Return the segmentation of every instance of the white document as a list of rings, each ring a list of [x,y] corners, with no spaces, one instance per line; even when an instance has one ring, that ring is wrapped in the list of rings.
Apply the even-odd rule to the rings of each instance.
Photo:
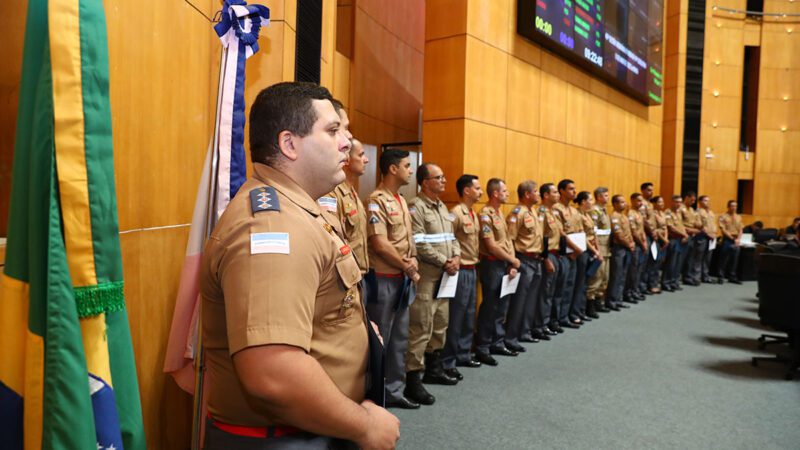
[[[518,273],[513,279],[509,279],[509,275],[505,275],[502,279],[501,291],[500,298],[515,293],[517,289],[521,275],[522,274]]]
[[[577,233],[572,233],[567,235],[571,242],[579,247],[582,251],[586,251],[587,247],[586,236],[586,232],[581,232]],[[568,245],[566,250],[567,254],[573,253],[572,247],[571,249]]]
[[[445,272],[443,275],[438,292],[436,298],[454,298],[456,293],[457,284],[459,272],[452,276],[451,276]]]
[[[750,247],[755,246],[754,242],[753,241],[753,235],[750,233],[743,233],[741,236],[740,241],[740,245],[743,247]]]
[[[715,249],[717,245],[717,243],[716,239],[711,239],[709,242],[709,248],[708,246],[709,251],[711,251]]]
[[[658,246],[655,240],[651,243],[650,250],[651,254],[654,261],[657,260],[658,250]]]

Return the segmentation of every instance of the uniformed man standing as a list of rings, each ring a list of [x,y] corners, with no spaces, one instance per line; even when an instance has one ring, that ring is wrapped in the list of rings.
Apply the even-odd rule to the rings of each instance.
[[[411,218],[405,199],[398,192],[400,187],[409,183],[412,171],[408,152],[389,148],[382,153],[379,160],[382,182],[369,197],[367,210],[368,220],[367,228],[369,243],[368,253],[370,268],[368,279],[374,280],[375,292],[368,300],[367,309],[370,319],[377,323],[386,347],[386,402],[388,406],[410,409],[419,408],[420,404],[410,400],[404,396],[406,377],[405,358],[408,346],[409,304],[413,299],[414,284],[419,281],[418,264],[416,258],[416,248],[413,241]]]
[[[342,170],[349,144],[326,89],[310,83],[279,83],[260,92],[250,111],[250,140],[253,174],[228,205],[205,246],[201,268],[202,332],[208,374],[213,380],[208,397],[209,424],[205,434],[205,449],[255,449],[273,445],[267,441],[281,435],[274,448],[393,448],[399,436],[399,422],[393,415],[365,399],[368,352],[368,328],[358,287],[361,276],[358,265],[340,235],[340,224],[329,222],[315,201],[346,179]]]
[[[597,187],[594,192],[595,204],[589,214],[595,225],[597,244],[603,259],[599,268],[589,280],[587,294],[587,317],[596,318],[596,314],[590,314],[590,312],[610,312],[604,305],[609,281],[611,252],[611,223],[606,208],[609,198],[608,188],[604,187]]]
[[[684,195],[682,208],[679,210],[681,219],[687,232],[690,237],[687,250],[684,256],[684,259],[680,265],[680,269],[683,275],[684,284],[695,286],[700,286],[700,271],[701,265],[697,264],[704,253],[703,249],[707,242],[700,232],[701,226],[701,221],[696,211],[693,207],[696,200],[696,196],[695,192],[689,191]]]
[[[554,205],[558,203],[560,196],[556,186],[552,183],[545,183],[539,189],[542,204],[539,209],[539,218],[543,221],[544,233],[544,249],[548,253],[547,258],[543,261],[544,271],[543,285],[541,289],[539,305],[534,318],[534,326],[533,337],[542,340],[550,340],[550,336],[565,332],[558,322],[560,304],[556,300],[556,292],[563,290],[563,272],[560,261],[560,244],[563,234],[561,221],[555,217],[553,210]]]
[[[594,221],[590,214],[594,209],[594,203],[592,198],[592,194],[587,191],[583,191],[577,194],[575,202],[579,209],[583,225],[583,230],[586,235],[586,240],[587,250],[579,257],[578,272],[576,276],[576,292],[578,300],[577,305],[574,305],[576,311],[572,317],[577,317],[584,321],[589,321],[593,318],[598,317],[594,309],[594,304],[590,309],[587,299],[587,272],[591,266],[599,268],[604,260],[604,258],[597,245],[597,238]]]
[[[458,382],[458,378],[452,378],[445,373],[441,361],[441,351],[444,345],[449,316],[449,300],[437,298],[437,290],[444,274],[457,275],[460,262],[460,249],[453,232],[451,215],[439,197],[445,191],[446,179],[441,169],[433,164],[427,163],[419,166],[417,172],[417,184],[421,189],[417,197],[411,200],[409,209],[411,213],[413,234],[418,256],[420,277],[415,300],[409,308],[409,341],[406,359],[407,381],[405,396],[411,400],[423,404],[432,404],[436,399],[423,387],[422,382],[434,384],[453,385]]]
[[[486,189],[489,201],[480,211],[481,238],[480,245],[480,277],[482,288],[482,301],[478,314],[476,346],[476,359],[482,363],[493,366],[499,363],[490,355],[517,356],[518,352],[506,348],[504,341],[505,333],[504,324],[510,296],[500,297],[502,278],[507,274],[511,277],[516,276],[521,263],[514,255],[512,243],[508,236],[507,226],[499,207],[508,200],[508,191],[504,181],[493,177],[488,181]]]
[[[670,291],[683,290],[680,286],[680,265],[688,248],[689,237],[680,215],[680,211],[683,206],[683,201],[680,195],[673,195],[672,200],[671,209],[666,211],[665,215],[669,238],[670,242],[667,259],[665,263],[664,276],[662,282],[662,290]]]
[[[710,268],[713,251],[712,246],[716,244],[718,231],[716,214],[710,208],[710,198],[704,194],[699,197],[699,204],[698,215],[700,219],[702,240],[704,244],[702,248],[702,255],[699,259],[699,264],[701,267],[701,281],[704,283],[721,283],[722,279],[712,279],[710,275]]]
[[[646,295],[650,295],[654,293],[649,287],[651,283],[650,276],[653,272],[653,268],[659,261],[653,258],[650,252],[652,242],[658,240],[655,231],[655,221],[654,188],[653,183],[649,182],[641,183],[640,189],[642,200],[642,205],[640,212],[643,216],[647,247],[645,258],[645,262],[640,268],[639,292]]]
[[[736,212],[738,204],[735,200],[730,200],[727,205],[727,212],[719,216],[719,229],[722,235],[722,243],[720,253],[720,258],[718,272],[718,277],[721,281],[725,277],[731,282],[735,284],[741,284],[737,276],[738,259],[740,250],[740,243],[743,227],[741,217]]]
[[[665,261],[668,257],[669,240],[668,236],[667,219],[665,213],[666,206],[664,200],[661,196],[654,196],[651,200],[654,207],[652,231],[653,241],[656,246],[656,258],[652,258],[652,249],[648,249],[648,259],[654,262],[648,267],[647,282],[647,289],[652,294],[659,294],[661,291],[662,277],[661,270]]]
[[[526,351],[520,342],[539,342],[532,334],[533,322],[542,282],[542,262],[546,255],[543,244],[543,224],[534,206],[540,199],[537,185],[534,181],[529,180],[521,182],[517,189],[519,202],[507,217],[506,221],[509,232],[509,237],[513,242],[516,257],[522,262],[519,272],[520,280],[516,291],[512,296],[506,322],[505,346],[509,349],[520,352]]]
[[[474,338],[474,330],[477,295],[477,281],[476,266],[479,260],[479,218],[472,208],[482,195],[482,190],[477,175],[463,174],[455,183],[461,202],[450,211],[454,218],[453,225],[455,237],[458,241],[461,253],[456,292],[455,297],[450,301],[449,312],[449,320],[442,360],[443,367],[449,376],[457,378],[460,374],[456,366],[478,368],[482,364],[473,357],[471,350]]]
[[[606,305],[610,309],[618,311],[622,308],[629,308],[623,302],[623,295],[630,262],[633,258],[636,243],[633,238],[629,219],[625,213],[626,205],[625,197],[621,195],[614,195],[611,202],[614,209],[611,215],[611,226],[613,239],[612,250],[611,268]]]
[[[644,300],[644,296],[640,290],[640,283],[639,281],[646,263],[646,258],[649,257],[649,252],[644,225],[645,222],[643,213],[640,211],[643,207],[643,200],[641,194],[637,193],[633,193],[630,197],[631,204],[628,213],[628,217],[632,236],[636,244],[636,248],[633,252],[629,266],[629,270],[625,288],[624,301],[630,303],[637,303],[641,300]]]
[[[558,322],[560,326],[570,328],[579,328],[582,322],[578,316],[576,305],[581,302],[576,300],[576,291],[575,286],[578,267],[578,259],[584,251],[571,239],[570,234],[583,232],[582,215],[572,204],[577,194],[574,182],[568,179],[563,179],[558,184],[559,202],[552,207],[555,217],[561,221],[563,232],[563,246],[560,261],[563,271],[563,288],[560,292],[556,292],[556,301],[559,301],[559,309]]]

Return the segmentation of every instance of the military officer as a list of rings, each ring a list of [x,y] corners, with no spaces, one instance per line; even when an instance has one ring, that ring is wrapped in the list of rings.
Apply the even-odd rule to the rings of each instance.
[[[521,262],[519,274],[521,278],[516,291],[512,296],[506,321],[506,327],[505,346],[509,349],[520,352],[527,351],[519,342],[539,342],[532,334],[533,321],[539,296],[542,279],[542,262],[546,255],[543,244],[543,224],[534,206],[540,199],[537,184],[531,180],[526,180],[519,184],[517,190],[519,202],[506,219],[510,239],[512,239],[516,256]]]
[[[503,324],[508,308],[509,296],[500,297],[502,278],[506,273],[511,277],[516,276],[521,263],[514,255],[512,243],[508,236],[507,226],[499,207],[508,200],[508,190],[503,179],[492,178],[488,181],[486,190],[489,200],[480,212],[480,253],[481,257],[480,270],[480,277],[482,288],[482,301],[478,314],[476,345],[477,349],[476,357],[481,363],[494,366],[499,363],[490,355],[517,356],[518,352],[508,349],[504,344],[505,331]]]
[[[625,197],[621,195],[614,195],[611,202],[614,209],[611,215],[611,223],[613,240],[612,249],[611,270],[606,301],[606,306],[612,310],[618,311],[622,308],[629,308],[623,302],[623,295],[630,262],[633,257],[636,243],[633,237],[629,217],[625,214],[626,204]]]
[[[542,204],[539,209],[539,218],[543,221],[544,235],[544,249],[548,253],[547,258],[543,261],[544,271],[543,284],[541,288],[540,299],[534,319],[534,326],[533,337],[542,340],[549,340],[551,336],[565,332],[558,322],[559,303],[555,301],[556,292],[563,289],[563,271],[560,266],[560,244],[563,233],[562,222],[554,216],[553,206],[558,203],[560,196],[558,189],[553,183],[544,183],[539,190]]]
[[[564,234],[563,239],[564,245],[559,259],[563,270],[563,288],[560,292],[556,292],[556,301],[560,301],[558,321],[560,326],[568,328],[579,328],[582,322],[579,316],[576,305],[583,302],[576,299],[576,279],[578,268],[578,259],[584,250],[578,246],[570,235],[574,233],[581,233],[583,229],[582,217],[579,211],[571,204],[577,195],[577,191],[574,182],[569,179],[563,179],[558,183],[559,197],[559,202],[552,207],[555,215],[561,222]]]
[[[456,188],[461,201],[450,211],[454,218],[453,225],[455,237],[458,241],[461,253],[456,292],[455,297],[450,301],[449,320],[442,359],[442,363],[446,373],[456,379],[460,374],[456,366],[477,368],[482,365],[471,353],[474,336],[474,330],[477,295],[477,281],[476,266],[479,260],[479,223],[477,214],[473,210],[473,205],[482,197],[482,190],[478,177],[470,174],[464,174],[456,181]]]
[[[721,283],[722,279],[713,279],[710,275],[710,266],[713,253],[713,246],[715,246],[718,234],[717,219],[715,214],[710,208],[710,198],[705,195],[701,195],[698,200],[700,206],[698,210],[701,226],[701,234],[703,237],[702,255],[699,259],[699,264],[701,267],[701,281],[704,283]]]
[[[719,216],[719,230],[722,235],[722,243],[720,253],[720,258],[718,272],[718,277],[721,281],[725,277],[731,282],[735,284],[741,284],[736,274],[740,249],[740,243],[743,227],[741,216],[736,213],[738,204],[735,200],[730,200],[727,205],[727,212]]]
[[[393,415],[365,399],[368,352],[368,330],[358,286],[361,275],[357,263],[340,235],[340,225],[324,216],[316,200],[346,178],[342,170],[349,144],[326,88],[309,83],[278,83],[260,92],[250,111],[250,143],[254,174],[239,190],[214,228],[205,247],[201,268],[202,332],[208,374],[214,379],[207,398],[209,416],[205,436],[205,449],[263,449],[274,436],[283,436],[274,448],[393,448],[399,436],[399,422]]]
[[[685,253],[688,249],[689,236],[680,216],[680,211],[683,206],[683,201],[680,195],[672,195],[671,209],[665,212],[665,216],[670,244],[667,253],[667,259],[665,263],[664,276],[662,282],[662,290],[670,291],[683,290],[680,286],[680,263],[683,259]]]
[[[656,245],[656,258],[652,258],[652,250],[648,248],[648,259],[654,262],[648,267],[647,282],[648,291],[654,294],[659,294],[661,291],[660,287],[662,282],[661,270],[668,255],[669,240],[668,235],[667,219],[665,213],[666,206],[664,200],[661,196],[654,196],[651,200],[654,207],[652,231],[653,241]]]
[[[680,219],[683,223],[685,229],[690,237],[687,250],[681,265],[680,269],[683,275],[684,284],[695,286],[700,286],[701,266],[697,263],[704,253],[703,250],[705,245],[707,245],[706,239],[700,233],[701,225],[700,218],[694,208],[696,197],[696,192],[690,191],[684,194],[683,201],[683,207],[679,209],[680,215]]]
[[[428,162],[419,166],[417,172],[417,184],[421,189],[418,195],[410,203],[413,234],[418,256],[420,278],[415,299],[409,308],[409,343],[406,358],[407,381],[405,396],[413,401],[423,404],[432,404],[436,399],[423,387],[422,382],[434,384],[455,385],[459,378],[452,378],[445,373],[441,361],[441,351],[444,345],[449,316],[449,302],[447,298],[437,298],[437,290],[445,272],[451,276],[457,275],[460,262],[460,248],[453,232],[451,214],[439,197],[445,191],[446,179],[440,167]]]
[[[640,185],[640,191],[642,198],[642,207],[640,210],[643,216],[647,247],[645,258],[645,263],[640,267],[639,292],[649,295],[655,293],[649,288],[650,280],[650,274],[653,273],[653,266],[657,264],[657,259],[652,258],[650,254],[650,250],[652,242],[657,240],[655,233],[655,223],[654,186],[652,182],[645,182]]]
[[[630,197],[631,204],[628,211],[628,215],[632,236],[636,244],[636,247],[632,254],[625,289],[624,301],[630,303],[637,303],[641,300],[644,300],[644,295],[641,293],[639,280],[642,275],[644,265],[649,254],[644,223],[645,223],[644,216],[641,210],[643,207],[643,199],[640,193],[633,193]]]
[[[604,305],[609,281],[611,250],[611,223],[606,208],[609,198],[608,188],[604,187],[597,187],[594,192],[595,204],[589,214],[594,222],[598,249],[603,257],[600,267],[590,279],[587,292],[587,316],[595,318],[596,314],[589,314],[590,311],[603,312],[610,312]]]
[[[418,265],[416,257],[416,247],[413,242],[411,218],[406,201],[399,193],[399,188],[409,183],[412,171],[408,152],[392,148],[384,150],[379,159],[379,167],[383,178],[380,184],[369,197],[367,211],[368,218],[367,229],[369,244],[368,255],[370,267],[368,277],[375,285],[375,294],[371,294],[366,306],[370,319],[376,322],[386,345],[386,401],[388,406],[410,409],[419,408],[419,404],[404,396],[406,377],[405,358],[408,345],[409,304],[413,299],[414,284],[419,281]]]
[[[583,225],[583,230],[586,235],[586,239],[587,251],[579,256],[578,273],[576,277],[576,293],[579,294],[577,308],[576,316],[584,321],[589,321],[593,318],[598,318],[593,304],[589,307],[587,297],[587,271],[592,263],[597,264],[602,264],[604,258],[597,245],[597,238],[594,221],[590,213],[594,210],[594,202],[592,198],[592,194],[587,191],[583,191],[577,194],[575,202],[579,209]]]

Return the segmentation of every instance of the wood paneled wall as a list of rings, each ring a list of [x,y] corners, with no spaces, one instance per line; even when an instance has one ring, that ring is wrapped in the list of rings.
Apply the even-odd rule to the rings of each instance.
[[[423,154],[425,160],[439,164],[449,177],[450,185],[445,197],[450,202],[457,200],[453,181],[464,172],[478,175],[484,183],[491,177],[504,177],[512,193],[519,182],[530,178],[541,184],[571,177],[580,190],[591,190],[600,185],[608,186],[613,193],[631,194],[644,180],[660,184],[663,106],[648,107],[633,100],[538,46],[520,37],[516,32],[516,0],[427,0],[426,7]],[[510,203],[517,199],[513,193]]]
[[[667,0],[666,5],[666,18],[664,30],[665,52],[664,77],[662,144],[661,165],[661,195],[670,196],[681,191],[682,170],[685,118],[685,110],[684,105],[686,82],[686,66],[688,11],[688,0]]]

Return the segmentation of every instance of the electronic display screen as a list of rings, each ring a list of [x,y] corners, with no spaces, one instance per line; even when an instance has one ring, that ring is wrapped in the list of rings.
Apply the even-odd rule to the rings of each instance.
[[[518,33],[550,49],[605,80],[620,90],[647,104],[660,104],[662,100],[662,80],[663,0],[518,0]]]

